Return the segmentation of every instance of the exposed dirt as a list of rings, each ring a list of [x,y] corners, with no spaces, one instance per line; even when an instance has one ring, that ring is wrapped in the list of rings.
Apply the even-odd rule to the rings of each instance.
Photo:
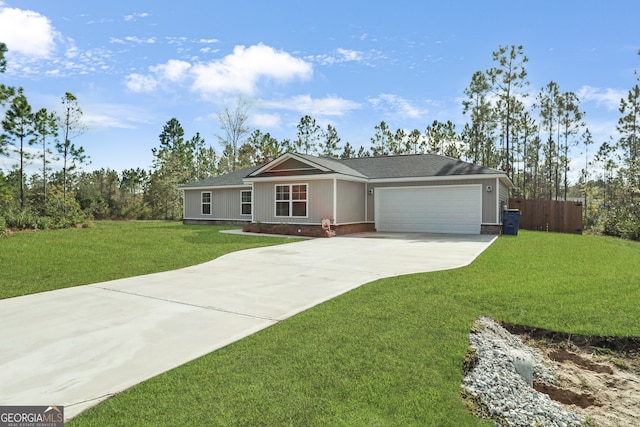
[[[592,426],[637,426],[640,419],[640,337],[599,337],[570,335],[516,325],[502,324],[509,331],[520,336],[524,342],[540,348],[547,358],[546,362],[557,368],[558,380],[556,384],[534,383],[534,389],[547,394],[553,399],[566,405],[585,416]]]

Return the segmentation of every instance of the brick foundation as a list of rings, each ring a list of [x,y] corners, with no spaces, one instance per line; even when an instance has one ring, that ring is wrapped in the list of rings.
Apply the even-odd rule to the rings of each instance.
[[[294,235],[309,237],[327,237],[326,231],[322,229],[322,225],[301,225],[279,224],[250,223],[243,226],[243,231],[249,232],[273,234]],[[357,223],[359,224],[332,225],[331,228],[337,235],[349,234],[363,232],[375,231],[374,223]]]
[[[208,225],[231,226],[242,226],[246,225],[248,221],[228,220],[204,220],[186,219],[182,219],[182,223],[186,225]]]
[[[486,235],[500,235],[502,232],[502,226],[500,225],[481,225],[481,234]]]

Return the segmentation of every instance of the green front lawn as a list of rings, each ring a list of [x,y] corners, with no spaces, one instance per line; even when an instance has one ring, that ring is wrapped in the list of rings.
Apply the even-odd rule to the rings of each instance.
[[[260,246],[279,244],[287,241],[279,238],[244,236],[221,234],[219,230],[231,227],[187,226],[177,222],[150,221],[146,222],[128,221],[112,222],[97,222],[96,228],[49,231],[19,232],[8,238],[0,238],[0,299],[74,286],[175,269],[205,262],[230,252]]]
[[[517,237],[503,235],[468,268],[398,277],[375,281],[208,355],[138,385],[75,418],[68,426],[287,426],[463,426],[492,425],[469,414],[459,397],[463,358],[467,348],[470,327],[477,316],[489,315],[504,321],[569,332],[608,335],[640,335],[640,243],[602,237],[522,232]],[[182,249],[200,245],[208,247],[224,242],[224,235],[207,236],[207,230],[195,227],[192,239],[186,239]],[[161,229],[168,234],[182,235],[185,231],[175,224],[175,230]]]

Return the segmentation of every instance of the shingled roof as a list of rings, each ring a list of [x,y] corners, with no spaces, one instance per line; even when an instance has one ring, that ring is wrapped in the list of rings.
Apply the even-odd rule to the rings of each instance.
[[[254,166],[226,174],[208,178],[207,179],[183,185],[178,188],[180,189],[203,188],[225,187],[232,186],[240,186],[244,185],[243,179],[263,165],[257,165],[259,166]]]
[[[343,175],[369,179],[417,178],[432,177],[449,177],[469,175],[504,175],[504,172],[498,170],[480,166],[460,160],[434,154],[422,154],[340,159],[302,154],[291,154],[294,156],[307,162]],[[244,179],[266,165],[258,165],[231,173],[210,178],[181,186],[182,189],[195,188],[206,188],[232,186],[240,186],[244,184]]]
[[[418,154],[414,155],[407,155],[357,158],[338,160],[343,164],[358,171],[370,179],[414,177],[435,177],[440,176],[444,177],[462,175],[488,175],[503,174],[504,172],[480,166],[460,160],[433,154]]]

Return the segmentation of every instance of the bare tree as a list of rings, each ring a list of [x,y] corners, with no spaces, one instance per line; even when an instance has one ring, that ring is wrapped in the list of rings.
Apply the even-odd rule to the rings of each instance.
[[[217,114],[222,134],[217,136],[222,147],[229,157],[230,172],[235,171],[238,163],[238,151],[244,140],[250,133],[250,129],[248,125],[248,113],[249,105],[239,96],[236,101],[235,107],[232,111],[227,107],[221,112]]]

